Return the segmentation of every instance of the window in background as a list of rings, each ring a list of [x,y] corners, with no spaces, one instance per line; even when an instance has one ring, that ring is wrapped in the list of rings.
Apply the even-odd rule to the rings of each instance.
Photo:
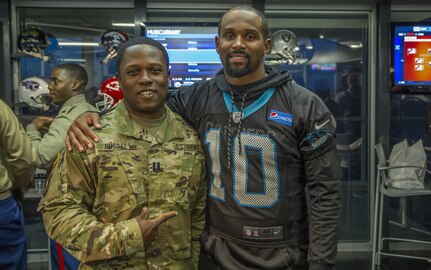
[[[398,59],[394,59],[395,55],[391,54],[391,68],[390,72],[393,85],[385,89],[390,95],[390,129],[387,135],[389,138],[389,144],[386,149],[391,149],[396,144],[406,139],[411,145],[421,139],[427,155],[428,164],[431,159],[431,96],[429,90],[428,82],[420,82],[421,86],[418,86],[414,83],[410,82],[411,85],[402,87],[395,80],[400,77],[394,69],[399,68]],[[431,209],[429,205],[430,196],[420,196],[424,198],[413,198],[403,201],[396,199],[390,199],[387,205],[389,214],[386,218],[389,220],[388,232],[392,237],[411,238],[425,241],[431,239]],[[429,11],[411,11],[399,10],[391,12],[391,21],[393,25],[430,25],[431,17]],[[406,55],[416,53],[415,61],[424,61],[424,63],[418,62],[416,66],[428,65],[429,57],[427,45],[423,46],[427,42],[421,42],[421,46],[416,47],[417,51],[411,50],[408,54],[407,50],[404,51]],[[425,36],[429,34],[429,29],[419,29],[423,32],[412,31],[413,29],[405,29],[400,28],[399,32],[405,31],[405,35],[416,35]],[[395,37],[391,36],[391,45],[395,47],[399,41],[394,42]],[[430,181],[429,176],[426,175],[424,184],[429,185]],[[430,79],[428,71],[428,78],[426,75],[424,79]],[[425,66],[424,71],[428,68]],[[403,49],[402,45],[399,49]],[[412,68],[408,71],[412,72]]]
[[[271,65],[282,70],[288,70],[296,82],[320,96],[337,120],[337,147],[341,155],[342,195],[342,210],[339,239],[346,242],[359,241],[368,241],[370,236],[370,193],[370,185],[368,177],[368,142],[367,138],[369,118],[367,109],[368,91],[368,59],[367,54],[369,30],[368,25],[368,12],[353,12],[349,14],[345,12],[334,13],[316,12],[297,12],[277,10],[268,10],[266,13],[272,32],[284,29],[294,33],[298,43],[295,49],[298,64],[288,64],[275,61],[267,61]]]

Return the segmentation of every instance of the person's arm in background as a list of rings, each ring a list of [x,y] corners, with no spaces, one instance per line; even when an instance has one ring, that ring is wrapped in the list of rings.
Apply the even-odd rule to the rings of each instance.
[[[340,162],[335,143],[335,120],[329,111],[320,99],[313,99],[308,106],[304,106],[303,110],[305,117],[300,121],[302,126],[299,132],[299,136],[302,140],[299,145],[303,157],[305,169],[305,177],[310,194],[309,239],[310,242],[308,255],[309,267],[310,270],[331,270],[335,269],[335,263],[337,252],[338,232],[340,215],[341,203],[340,191],[339,187],[340,181]]]
[[[48,182],[47,189],[37,209],[42,212],[45,228],[48,235],[63,246],[76,258],[83,263],[92,261],[109,259],[125,255],[131,255],[139,251],[144,251],[144,245],[152,241],[157,233],[157,227],[162,223],[175,216],[175,212],[165,213],[152,220],[148,220],[149,212],[144,209],[137,217],[115,223],[105,223],[99,220],[91,211],[93,207],[98,181],[95,161],[96,157],[91,160],[86,153],[80,153],[75,148],[72,152],[64,151],[54,166]]]
[[[62,151],[64,147],[64,138],[65,138],[67,129],[71,121],[66,115],[59,115],[49,124],[50,118],[44,117],[39,117],[34,120],[26,128],[27,134],[36,152],[37,159],[36,162],[37,167],[40,168],[46,169],[50,168],[58,153]],[[42,131],[46,129],[49,125],[48,131],[42,136]]]
[[[36,129],[37,130],[44,133],[48,132],[50,126],[54,118],[50,117],[42,116],[38,116],[40,117],[37,117],[26,127],[29,128],[32,130]]]
[[[0,100],[0,113],[1,117],[0,124],[1,137],[0,148],[5,149],[6,155],[6,160],[11,170],[14,180],[13,187],[26,191],[31,184],[35,169],[35,154],[33,151],[32,146],[22,126],[19,122],[16,116],[6,103]]]

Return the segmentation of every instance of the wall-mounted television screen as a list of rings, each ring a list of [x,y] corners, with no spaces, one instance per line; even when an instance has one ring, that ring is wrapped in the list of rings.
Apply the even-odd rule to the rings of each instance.
[[[145,30],[145,35],[158,41],[166,47],[169,56],[170,64],[170,81],[169,88],[175,88],[190,85],[196,82],[213,78],[217,71],[223,67],[215,48],[215,37],[217,34],[217,26],[199,25],[194,24],[177,26],[173,24],[161,23],[146,23]]]
[[[420,94],[427,93],[431,93],[431,23],[422,23],[392,23],[392,53],[393,75],[393,86],[391,90],[394,92],[407,93],[416,93]]]

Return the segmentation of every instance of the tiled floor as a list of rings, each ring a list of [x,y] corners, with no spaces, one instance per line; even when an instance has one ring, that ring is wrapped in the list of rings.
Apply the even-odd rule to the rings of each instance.
[[[371,253],[367,252],[341,252],[338,256],[337,266],[337,270],[371,270]],[[376,268],[376,270],[431,270],[431,264],[427,264],[425,261],[415,260],[400,258],[396,258],[382,257],[382,265]],[[430,256],[430,252],[429,251],[427,255]]]
[[[366,252],[340,252],[337,263],[336,270],[371,270],[371,254]],[[423,261],[402,259],[394,258],[384,259],[382,261],[383,265],[375,269],[377,270],[431,270],[431,265]],[[29,270],[48,270],[48,265],[46,261],[41,263],[30,263],[28,269]]]

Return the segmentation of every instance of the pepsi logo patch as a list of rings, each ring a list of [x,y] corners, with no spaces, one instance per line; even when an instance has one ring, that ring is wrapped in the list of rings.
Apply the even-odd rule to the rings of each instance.
[[[268,116],[268,120],[274,121],[281,124],[289,126],[292,126],[292,115],[287,113],[282,112],[275,110],[272,109],[269,114]]]

